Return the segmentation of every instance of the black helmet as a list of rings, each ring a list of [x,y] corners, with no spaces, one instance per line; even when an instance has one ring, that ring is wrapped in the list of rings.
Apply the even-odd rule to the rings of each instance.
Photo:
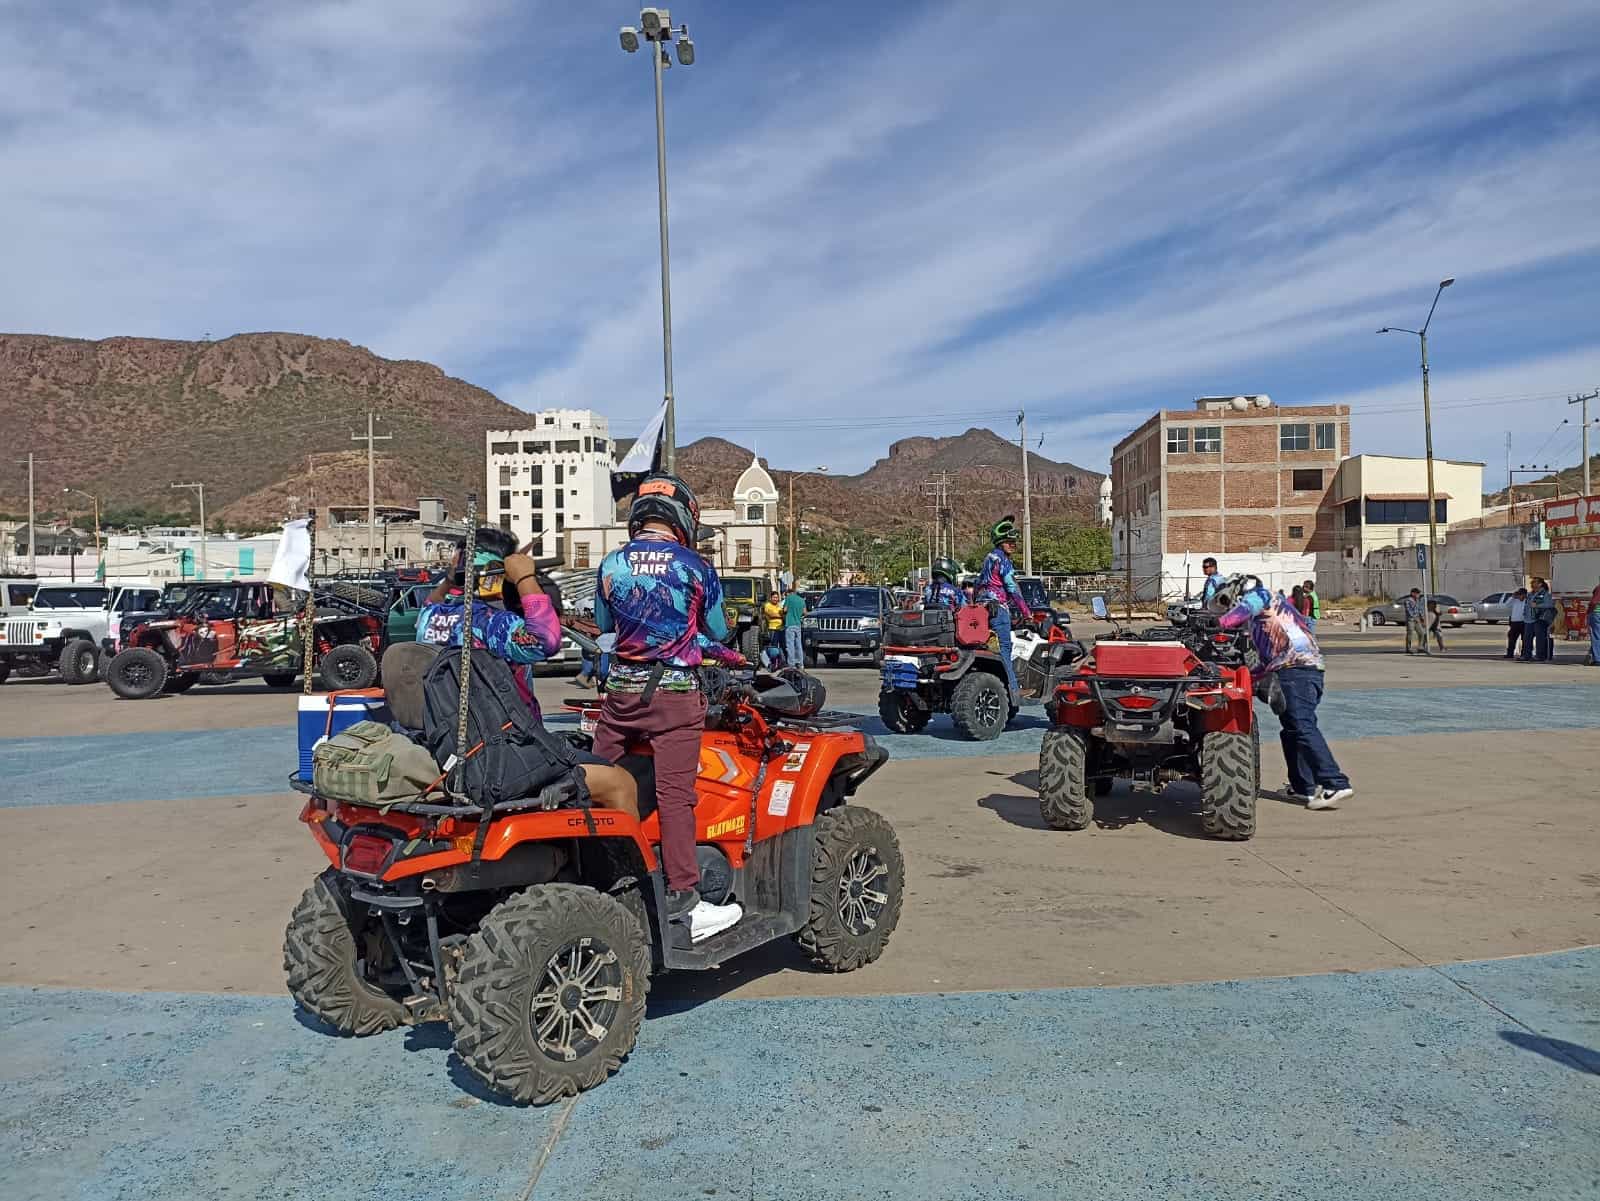
[[[498,527],[479,526],[474,533],[475,549],[474,561],[480,596],[492,596],[500,591],[499,575],[503,572],[503,560],[518,549],[515,534]],[[458,587],[464,586],[465,566],[462,558],[465,548],[464,542],[459,546],[452,570],[452,582]]]
[[[682,480],[674,476],[659,473],[647,476],[641,483],[629,512],[628,527],[630,537],[635,537],[647,522],[660,522],[668,526],[682,545],[692,548],[696,545],[699,528],[699,505],[693,493]]]
[[[931,572],[934,579],[942,579],[952,584],[956,583],[960,572],[959,566],[953,559],[942,557],[935,560],[932,565]]]
[[[1014,516],[1008,514],[993,525],[990,532],[992,545],[997,546],[1008,541],[1017,541],[1019,536]]]

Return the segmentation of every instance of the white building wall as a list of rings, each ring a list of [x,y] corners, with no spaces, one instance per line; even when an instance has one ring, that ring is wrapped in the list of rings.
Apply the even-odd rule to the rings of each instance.
[[[611,486],[613,455],[608,419],[590,410],[548,409],[530,415],[529,427],[486,431],[486,523],[512,530],[521,542],[533,541],[535,556],[560,553],[561,534],[568,526],[599,526],[613,521]]]

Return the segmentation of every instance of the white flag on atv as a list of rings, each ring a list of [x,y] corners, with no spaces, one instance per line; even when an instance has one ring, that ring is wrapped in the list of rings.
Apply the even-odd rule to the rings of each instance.
[[[633,444],[615,470],[618,474],[635,473],[646,473],[653,469],[657,448],[661,440],[666,414],[666,401],[663,400],[658,410],[644,428],[639,437]]]
[[[280,538],[268,578],[271,583],[302,591],[310,591],[308,573],[310,564],[311,544],[308,519],[303,518],[287,522],[283,525]]]

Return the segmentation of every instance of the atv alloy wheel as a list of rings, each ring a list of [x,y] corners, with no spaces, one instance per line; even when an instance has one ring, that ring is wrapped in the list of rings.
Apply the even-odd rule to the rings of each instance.
[[[996,739],[1003,730],[1010,715],[1010,700],[1006,684],[995,676],[980,670],[970,670],[957,684],[951,696],[949,710],[957,730],[968,739],[982,741]]]
[[[882,816],[864,807],[843,805],[816,817],[810,904],[807,924],[793,936],[817,966],[836,972],[852,971],[880,957],[897,923],[903,902],[904,862],[894,830]]]
[[[1201,747],[1201,822],[1203,831],[1210,837],[1222,840],[1240,841],[1250,839],[1255,831],[1257,795],[1259,791],[1259,750],[1256,733],[1212,731],[1204,735]]]
[[[928,725],[932,715],[929,710],[917,707],[908,695],[899,691],[885,691],[880,693],[879,706],[879,716],[889,731],[900,734],[918,733]]]
[[[319,669],[325,684],[332,690],[359,690],[371,687],[378,677],[378,665],[372,654],[363,646],[355,644],[342,644],[334,647],[322,658]]]
[[[115,694],[124,699],[146,699],[157,696],[165,686],[168,674],[168,666],[164,658],[155,651],[141,647],[132,647],[122,651],[113,658],[107,670],[107,683]]]
[[[339,872],[329,867],[308,888],[293,911],[285,936],[284,965],[289,991],[302,1008],[344,1036],[364,1036],[384,1032],[407,1021],[405,1006],[374,983],[379,961],[393,954],[384,934],[368,920],[358,932],[353,923],[353,911],[341,886]]]
[[[70,685],[88,684],[96,681],[98,666],[98,652],[93,642],[79,637],[68,642],[61,652],[58,662],[58,669],[64,681]]]
[[[1088,746],[1084,734],[1075,729],[1054,728],[1046,731],[1042,738],[1039,765],[1039,801],[1041,818],[1052,829],[1074,831],[1088,828],[1093,818],[1093,802],[1090,796],[1087,777]]]
[[[632,1050],[644,1016],[652,956],[638,916],[612,896],[575,884],[546,884],[529,887],[496,906],[467,941],[450,1001],[457,1054],[492,1088],[522,1103],[544,1104],[602,1084]]]

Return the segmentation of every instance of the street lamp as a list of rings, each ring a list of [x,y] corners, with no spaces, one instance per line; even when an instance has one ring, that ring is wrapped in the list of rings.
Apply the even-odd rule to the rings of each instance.
[[[99,501],[97,497],[83,490],[69,487],[63,487],[63,494],[75,494],[87,497],[93,502],[93,507],[95,527],[95,542],[98,559],[101,554],[101,538],[99,512]]]
[[[169,486],[174,489],[186,489],[194,491],[198,494],[201,534],[201,549],[198,579],[204,580],[208,572],[208,552],[203,483],[190,482],[188,483],[174,483]]]
[[[681,65],[688,66],[695,62],[695,47],[684,25],[673,31],[669,9],[647,7],[640,10],[639,27],[623,26],[619,34],[620,46],[630,55],[640,49],[641,39],[648,44],[653,66],[655,102],[662,310],[665,417],[662,435],[664,466],[669,473],[675,470],[675,406],[673,381],[667,191],[662,72],[672,64],[666,45],[675,41],[677,58]]]
[[[829,468],[825,466],[818,466],[808,471],[792,472],[789,482],[789,572],[792,577],[797,578],[797,512],[795,505],[794,484],[797,477],[810,474],[828,474]]]
[[[1420,345],[1425,432],[1427,499],[1427,512],[1429,531],[1428,570],[1429,572],[1429,596],[1437,594],[1437,526],[1431,426],[1431,410],[1429,390],[1429,370],[1427,354],[1427,331],[1442,291],[1456,282],[1453,276],[1440,281],[1425,321],[1420,331],[1398,327],[1383,327],[1377,333],[1402,332],[1418,336]]]

